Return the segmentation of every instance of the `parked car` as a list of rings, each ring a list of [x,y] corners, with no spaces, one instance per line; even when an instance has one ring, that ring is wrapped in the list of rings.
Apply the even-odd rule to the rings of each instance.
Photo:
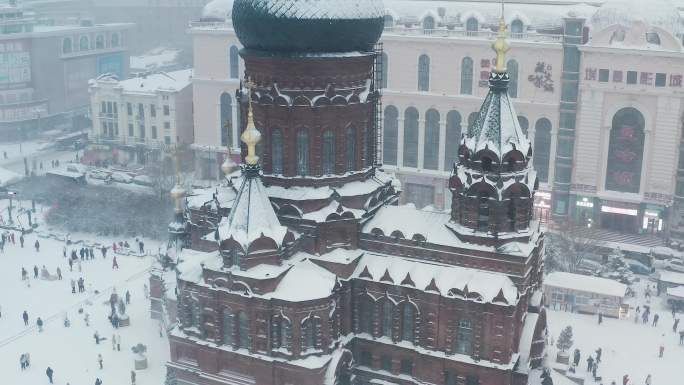
[[[644,264],[639,261],[632,259],[625,259],[631,271],[636,274],[648,275],[652,273],[652,268]]]
[[[681,259],[674,258],[667,260],[665,263],[665,269],[668,270],[680,272],[684,272],[684,263]]]
[[[89,173],[90,178],[101,180],[105,180],[109,177],[111,173],[104,170],[94,170]]]
[[[71,163],[66,165],[66,171],[73,173],[76,173],[85,175],[87,171],[87,167],[81,164],[75,163]]]
[[[149,176],[145,175],[138,175],[133,178],[133,183],[139,185],[151,187],[155,184],[154,183],[153,181]]]
[[[115,172],[111,174],[111,179],[116,182],[123,183],[132,183],[133,178],[129,175],[121,172]]]

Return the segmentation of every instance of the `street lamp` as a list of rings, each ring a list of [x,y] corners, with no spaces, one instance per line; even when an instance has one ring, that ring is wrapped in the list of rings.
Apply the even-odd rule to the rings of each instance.
[[[13,205],[12,207],[13,200],[12,202],[13,197],[17,195],[17,193],[13,191],[8,191],[7,193],[9,200],[8,214],[9,216],[9,223],[11,226],[14,222],[12,216],[12,211]]]

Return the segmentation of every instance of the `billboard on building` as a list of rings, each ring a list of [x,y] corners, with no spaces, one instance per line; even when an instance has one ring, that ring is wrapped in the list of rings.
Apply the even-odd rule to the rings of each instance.
[[[123,53],[115,53],[107,55],[101,56],[97,58],[97,77],[103,74],[110,73],[116,75],[119,79],[123,79],[124,71],[124,58]]]
[[[31,61],[28,44],[23,41],[9,41],[5,42],[0,42],[0,88],[7,88],[13,85],[27,83],[31,81]]]

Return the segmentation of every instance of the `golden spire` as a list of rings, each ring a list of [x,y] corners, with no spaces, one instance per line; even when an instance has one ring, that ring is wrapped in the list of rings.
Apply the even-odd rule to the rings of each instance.
[[[496,52],[496,61],[495,72],[501,74],[506,72],[505,54],[510,50],[510,45],[506,38],[506,25],[504,17],[504,1],[502,0],[501,3],[501,15],[499,23],[499,29],[497,37],[495,41],[492,45],[492,49]]]
[[[259,158],[256,154],[256,146],[261,139],[261,135],[255,126],[252,105],[252,95],[251,97],[252,90],[256,85],[249,78],[245,85],[248,90],[248,120],[246,130],[241,134],[241,139],[247,146],[248,152],[245,158],[246,164],[251,165],[257,165]]]

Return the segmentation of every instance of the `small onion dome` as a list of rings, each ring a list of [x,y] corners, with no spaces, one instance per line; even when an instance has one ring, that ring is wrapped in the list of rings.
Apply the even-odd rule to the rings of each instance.
[[[183,188],[178,184],[176,184],[170,192],[171,197],[175,200],[181,199],[184,196],[185,192]]]
[[[370,51],[380,38],[384,27],[384,4],[381,0],[234,0],[232,12],[232,20],[237,37],[245,48],[260,51],[288,53],[312,53]]]
[[[221,166],[221,168],[225,176],[232,174],[238,167],[238,165],[234,162],[230,156],[229,154],[225,159]]]

